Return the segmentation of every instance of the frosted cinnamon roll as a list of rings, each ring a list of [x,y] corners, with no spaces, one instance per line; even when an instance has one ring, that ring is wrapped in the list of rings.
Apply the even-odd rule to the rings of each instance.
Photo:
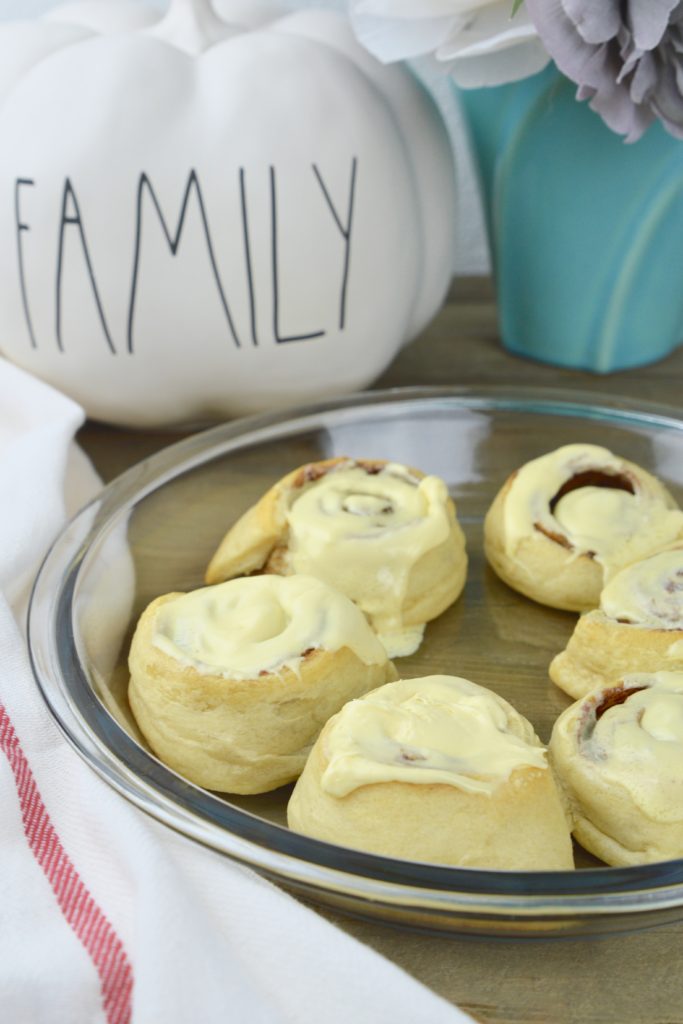
[[[655,554],[622,570],[613,576],[601,593],[599,609],[589,612],[580,618],[565,650],[555,657],[549,668],[551,680],[576,700],[591,690],[629,673],[665,670],[683,670],[683,545]]]
[[[683,514],[665,487],[644,469],[595,445],[570,444],[531,461],[511,475],[497,495],[485,519],[485,551],[492,568],[508,585],[540,603],[567,610],[584,611],[597,607],[603,585],[614,572],[683,536]]]
[[[207,569],[206,582],[213,583],[258,570],[280,574],[303,573],[316,576],[347,595],[363,610],[392,657],[412,654],[420,644],[426,623],[448,608],[463,590],[467,563],[464,537],[456,518],[455,507],[442,480],[398,464],[375,460],[334,459],[302,466],[279,481],[228,532]]]
[[[569,828],[559,793],[542,746],[529,722],[498,695],[464,679],[444,675],[393,682],[347,704],[324,728],[295,787],[288,808],[288,823],[293,830],[324,840],[388,856],[460,866],[499,869],[572,869],[573,861]]]
[[[683,856],[683,672],[659,672],[651,674],[631,674],[612,684],[594,690],[563,713],[555,724],[549,748],[553,765],[569,799],[575,837],[581,845],[608,864],[617,866],[649,863]]]
[[[185,594],[172,593],[154,600],[141,616],[131,645],[129,702],[141,731],[157,757],[190,781],[211,790],[246,794],[268,791],[296,778],[323,723],[346,702],[395,676],[393,666],[360,610],[342,595],[313,578],[264,576],[237,580]]]

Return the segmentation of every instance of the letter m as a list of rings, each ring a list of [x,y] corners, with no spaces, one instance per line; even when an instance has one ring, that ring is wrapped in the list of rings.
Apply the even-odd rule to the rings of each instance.
[[[137,191],[135,241],[132,280],[128,314],[127,343],[128,352],[132,354],[134,349],[134,323],[143,232],[144,198],[147,193],[156,213],[167,243],[173,257],[177,254],[182,236],[186,215],[191,193],[195,194],[213,275],[232,338],[236,347],[241,347],[223,288],[216,262],[207,215],[199,182],[196,171],[192,169],[187,180],[175,231],[171,232],[150,179],[145,172],[140,174]]]

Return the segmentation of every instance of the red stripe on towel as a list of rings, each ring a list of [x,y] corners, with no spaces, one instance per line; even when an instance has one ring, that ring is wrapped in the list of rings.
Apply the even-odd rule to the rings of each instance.
[[[29,765],[6,709],[0,703],[0,749],[5,755],[14,776],[25,834],[32,853],[52,888],[61,911],[89,955],[99,975],[104,1008],[107,1024],[130,1024],[133,982],[132,968],[123,944],[105,915],[91,896],[65,851],[51,821],[41,797]]]

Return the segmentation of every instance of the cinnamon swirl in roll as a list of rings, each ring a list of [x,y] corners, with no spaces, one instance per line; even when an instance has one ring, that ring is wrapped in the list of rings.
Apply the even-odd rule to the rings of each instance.
[[[508,585],[540,603],[567,610],[586,611],[597,607],[604,583],[617,570],[683,537],[683,514],[663,484],[642,468],[595,445],[571,444],[529,462],[511,475],[496,497],[485,519],[485,550],[491,567]]]
[[[228,532],[207,569],[206,582],[213,583],[258,570],[285,575],[303,573],[316,576],[347,595],[363,610],[392,657],[413,653],[420,644],[426,623],[440,614],[457,599],[464,586],[467,562],[464,537],[456,518],[455,508],[443,480],[397,464],[376,460],[333,459],[303,466],[280,480]]]
[[[618,572],[601,592],[599,608],[582,616],[579,620],[565,650],[556,656],[549,668],[550,679],[576,700],[596,687],[604,685],[629,673],[665,670],[683,670],[683,545],[659,552]]]
[[[565,711],[555,723],[549,749],[553,765],[569,799],[575,837],[581,845],[608,864],[618,866],[648,863],[683,857],[683,672],[635,673],[593,691]]]
[[[524,870],[571,869],[573,865],[571,839],[563,805],[543,748],[529,722],[499,696],[464,679],[444,675],[393,682],[347,704],[324,728],[295,787],[287,811],[291,829],[335,843],[393,857],[469,867]]]
[[[347,701],[397,676],[382,646],[359,609],[350,600],[315,578],[263,576],[237,580],[185,594],[172,593],[153,600],[141,617],[131,645],[129,703],[144,737],[161,760],[192,782],[211,790],[244,794],[266,792],[298,777],[311,746],[325,721]]]

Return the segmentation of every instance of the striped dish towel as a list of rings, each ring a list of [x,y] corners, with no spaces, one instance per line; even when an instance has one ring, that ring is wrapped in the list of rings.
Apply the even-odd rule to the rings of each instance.
[[[9,1024],[276,1024],[416,1024],[457,1024],[470,1018],[252,872],[172,832],[133,807],[98,778],[66,744],[41,701],[29,669],[22,623],[28,588],[42,553],[67,516],[96,491],[100,483],[72,439],[84,416],[73,402],[0,359],[0,872],[0,1020]]]

